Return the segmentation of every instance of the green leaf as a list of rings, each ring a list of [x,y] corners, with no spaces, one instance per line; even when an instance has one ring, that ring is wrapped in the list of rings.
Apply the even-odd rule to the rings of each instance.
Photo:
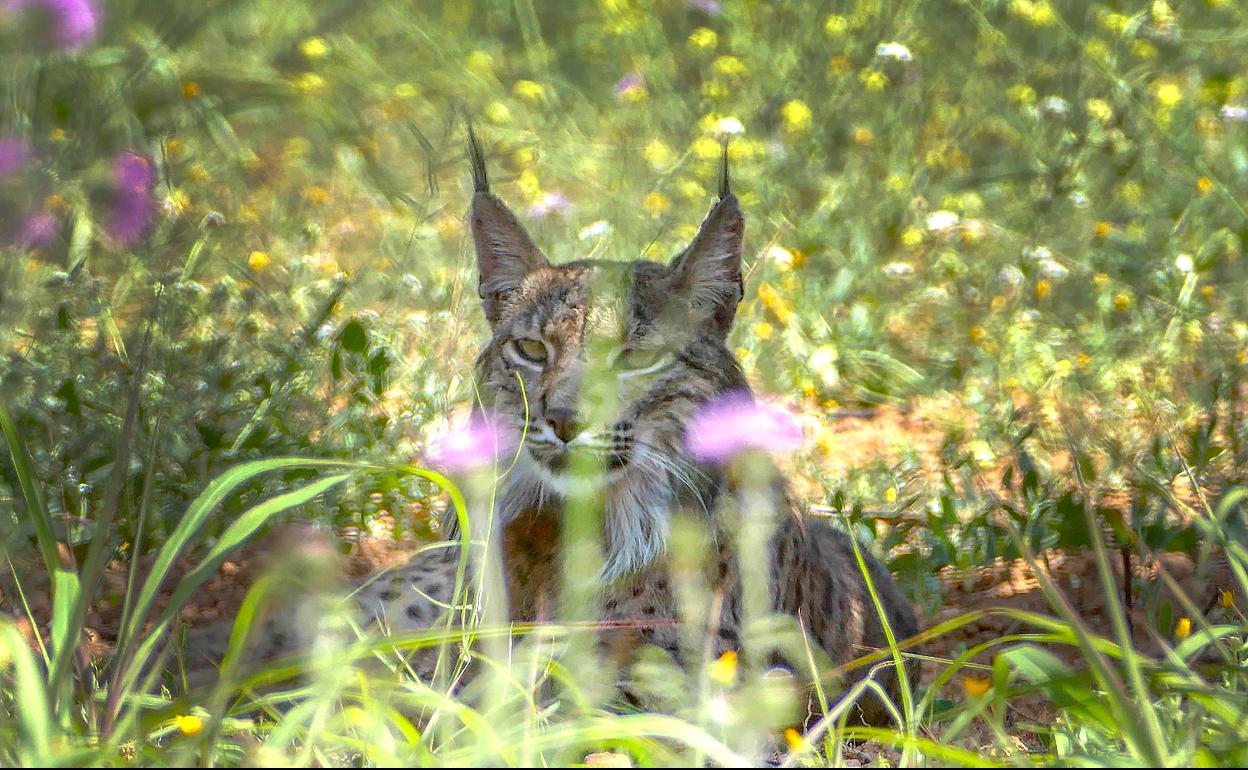
[[[357,319],[353,319],[344,326],[338,337],[341,347],[350,352],[362,354],[367,350],[367,333],[362,323]]]

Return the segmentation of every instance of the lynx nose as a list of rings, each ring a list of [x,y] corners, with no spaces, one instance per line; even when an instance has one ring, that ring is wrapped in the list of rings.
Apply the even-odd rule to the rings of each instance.
[[[546,421],[558,437],[566,443],[574,439],[583,430],[583,424],[575,411],[567,408],[552,408],[546,410]]]

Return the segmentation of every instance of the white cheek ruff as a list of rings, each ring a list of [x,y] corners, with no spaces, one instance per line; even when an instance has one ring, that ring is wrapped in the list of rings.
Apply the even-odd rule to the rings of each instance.
[[[593,483],[604,491],[604,535],[606,551],[599,579],[607,582],[614,581],[644,568],[666,551],[671,513],[676,504],[676,496],[671,480],[666,473],[630,467],[625,467],[607,472]],[[556,473],[524,452],[514,469],[503,481],[498,494],[495,512],[499,521],[505,524],[527,509],[565,500],[573,480],[565,473]]]

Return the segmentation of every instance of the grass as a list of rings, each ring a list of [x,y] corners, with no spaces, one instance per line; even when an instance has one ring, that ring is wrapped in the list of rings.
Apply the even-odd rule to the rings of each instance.
[[[1247,12],[1224,0],[848,2],[834,8],[750,2],[454,3],[117,0],[99,5],[74,39],[42,2],[0,13],[0,426],[8,451],[0,459],[0,757],[0,764],[556,764],[627,754],[635,764],[841,764],[863,753],[876,763],[1245,765],[1246,440],[1243,391],[1248,352],[1244,249],[1248,242]],[[649,687],[654,707],[640,711],[616,699],[612,667],[594,657],[588,623],[538,626],[511,645],[498,620],[468,613],[480,586],[464,585],[458,624],[403,638],[360,638],[334,598],[288,582],[319,567],[279,561],[240,608],[228,670],[272,602],[300,595],[320,612],[318,643],[305,658],[231,671],[215,687],[188,687],[169,640],[180,614],[238,547],[292,517],[368,533],[389,522],[396,541],[429,542],[455,484],[421,467],[425,444],[471,396],[470,363],[485,332],[463,216],[470,190],[461,117],[477,120],[495,185],[556,261],[586,256],[667,259],[686,242],[712,197],[724,138],[747,221],[746,294],[731,341],[752,382],[801,413],[811,441],[784,464],[804,504],[844,525],[887,564],[931,621],[922,650],[901,641],[851,664],[854,671],[921,660],[891,729],[853,726],[848,705],[872,684],[843,689],[828,670],[815,689],[823,714],[798,735],[785,712],[795,683],[722,661],[643,661],[631,674]],[[960,589],[1000,561],[1055,566],[1034,572],[1045,609],[991,603]],[[100,606],[120,607],[112,657],[94,660],[79,641]],[[841,445],[856,419],[885,435],[884,450]],[[1165,567],[1173,553],[1222,577],[1202,583]],[[150,168],[150,182],[122,183],[118,165],[134,155]],[[1078,588],[1062,576],[1059,561],[1084,555],[1091,568]],[[400,652],[438,657],[437,677],[419,678]],[[491,492],[468,483],[461,512]],[[31,640],[17,630],[21,619],[45,631]]]

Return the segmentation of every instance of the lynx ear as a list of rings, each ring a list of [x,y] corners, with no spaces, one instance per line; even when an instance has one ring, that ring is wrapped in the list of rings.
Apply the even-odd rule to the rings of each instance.
[[[701,309],[709,313],[718,331],[725,337],[730,330],[737,307],[743,296],[743,284],[741,270],[741,257],[744,229],[744,220],[738,200],[728,189],[726,160],[720,198],[703,221],[698,233],[688,247],[674,259],[669,269],[675,288],[687,297],[695,309]]]
[[[512,212],[494,195],[489,192],[484,157],[470,124],[468,133],[474,185],[474,193],[470,213],[470,221],[478,262],[478,288],[486,316],[492,326],[498,321],[502,312],[502,301],[510,294],[519,289],[524,279],[531,272],[550,264]]]

